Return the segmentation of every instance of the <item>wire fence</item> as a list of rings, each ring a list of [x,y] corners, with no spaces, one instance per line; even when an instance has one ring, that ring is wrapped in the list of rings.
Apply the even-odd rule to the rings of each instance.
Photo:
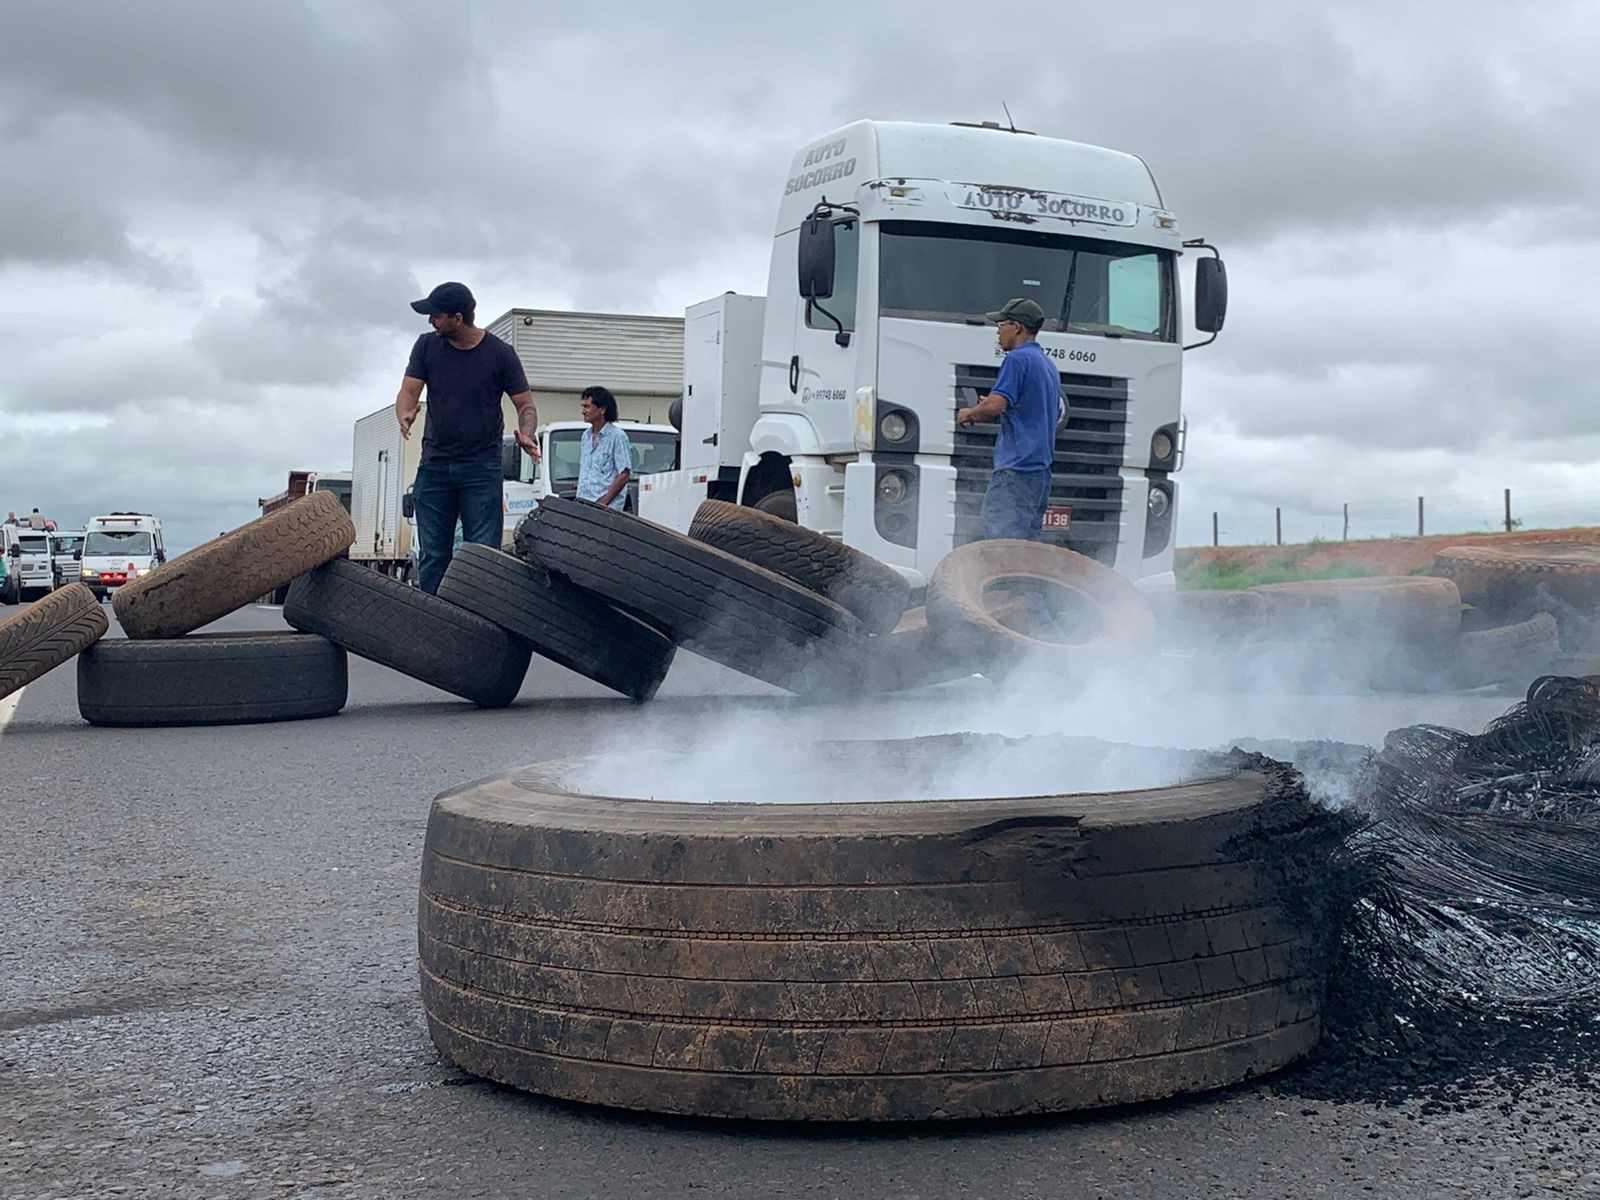
[[[1182,541],[1189,545],[1262,545],[1478,533],[1496,533],[1574,527],[1600,526],[1600,492],[1544,491],[1503,488],[1493,492],[1441,494],[1346,502],[1325,506],[1289,505],[1207,510],[1204,515],[1209,524],[1197,528],[1199,514],[1190,508]]]

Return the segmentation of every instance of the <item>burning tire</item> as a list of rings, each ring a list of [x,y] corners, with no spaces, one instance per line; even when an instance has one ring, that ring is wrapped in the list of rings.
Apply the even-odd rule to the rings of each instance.
[[[986,664],[985,671],[1006,670],[1027,656],[1059,670],[1087,670],[1125,659],[1128,654],[1154,649],[1155,619],[1149,604],[1131,583],[1083,555],[1043,543],[1011,540],[978,541],[956,548],[940,562],[929,582],[926,607],[928,623],[935,633],[976,645]],[[1071,598],[1070,615],[1081,627],[1079,640],[1048,640],[1013,627],[997,617],[995,593],[1016,586],[1039,589],[1042,598],[1064,592]]]
[[[282,614],[293,628],[323,636],[348,651],[486,707],[504,707],[515,699],[531,658],[528,646],[488,620],[344,559],[336,559],[298,578],[291,587]]]
[[[11,694],[88,648],[108,630],[109,623],[102,607],[88,588],[75,583],[51,593],[22,612],[0,623],[0,698]]]
[[[775,573],[653,523],[586,502],[547,496],[517,530],[517,551],[615,605],[636,614],[687,648],[739,671],[796,692],[824,688],[859,668],[852,655],[859,649],[860,629],[854,616],[834,602]]]
[[[870,634],[891,631],[909,604],[911,586],[905,578],[882,562],[825,535],[802,527],[788,519],[758,509],[710,499],[699,506],[688,536],[763,567],[830,598],[855,615]],[[792,506],[793,492],[787,493]]]
[[[252,602],[349,549],[356,536],[352,520],[333,493],[313,493],[184,554],[118,589],[111,603],[129,638],[172,638],[188,633]]]
[[[1236,770],[1193,782],[1126,792],[1013,799],[868,801],[869,788],[903,796],[917,773],[947,778],[1000,739],[952,738],[798,747],[748,773],[708,770],[704,804],[617,798],[604,779],[620,759],[544,765],[440,795],[429,818],[419,901],[420,984],[431,1033],[441,1051],[474,1075],[566,1099],[661,1112],[775,1120],[928,1120],[1051,1112],[1148,1100],[1228,1084],[1287,1065],[1317,1040],[1327,937],[1315,891],[1295,890],[1276,856],[1324,822],[1289,775]],[[752,803],[773,796],[772,779],[804,767],[841,803]],[[639,787],[657,796],[675,794],[670,762]]]
[[[149,640],[113,639],[101,641],[78,658],[78,700],[80,713],[90,724],[106,726],[160,726],[225,724],[289,720],[329,716],[341,711],[347,698],[347,662],[344,650],[324,638],[295,633],[250,632],[190,635],[181,638]]]
[[[1600,607],[1600,545],[1565,542],[1539,542],[1497,546],[1454,546],[1436,554],[1432,573],[1455,583],[1464,601],[1498,618],[1525,618],[1539,611],[1551,611],[1560,625],[1563,643],[1575,647],[1589,641]]]
[[[1409,645],[1434,646],[1450,643],[1460,631],[1461,595],[1451,580],[1416,576],[1375,576],[1262,585],[1252,589],[1264,602],[1264,619],[1273,636],[1291,638],[1303,636],[1367,646],[1386,638]]]
[[[519,638],[533,651],[637,701],[649,700],[656,692],[670,667],[676,649],[671,641],[653,629],[539,567],[487,547],[465,544],[457,549],[439,587],[439,597],[492,622]]]

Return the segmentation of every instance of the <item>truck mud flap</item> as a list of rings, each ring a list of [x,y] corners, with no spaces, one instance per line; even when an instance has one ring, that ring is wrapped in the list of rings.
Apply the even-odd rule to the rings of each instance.
[[[538,566],[487,547],[467,544],[457,548],[441,582],[438,597],[493,622],[527,644],[532,651],[640,703],[652,698],[665,677],[676,651],[673,642],[657,631]]]
[[[855,615],[869,633],[884,633],[894,628],[910,602],[910,583],[886,564],[839,541],[758,509],[709,499],[700,505],[689,531],[689,536],[774,572],[831,599]]]
[[[90,647],[107,631],[109,623],[102,607],[88,588],[76,583],[51,593],[25,610],[0,623],[0,698],[11,694]]]
[[[546,496],[539,508],[518,526],[516,544],[519,555],[535,561],[607,601],[637,615],[689,650],[776,686],[802,693],[828,693],[859,673],[861,644],[865,637],[856,618],[838,604],[782,576],[659,525],[587,502]]]
[[[313,493],[184,554],[120,588],[111,601],[117,617],[129,638],[169,638],[183,635],[273,592],[303,573],[347,551],[355,539],[355,529],[348,514],[333,493]]]
[[[78,699],[80,714],[91,724],[103,726],[174,726],[266,722],[330,716],[342,710],[347,697],[347,662],[344,650],[324,638],[299,633],[241,632],[191,635],[180,638],[147,640],[110,639],[99,642],[78,659]]]
[[[343,559],[335,559],[298,578],[291,587],[283,610],[284,619],[297,630],[322,635],[355,654],[486,707],[503,707],[515,700],[530,661],[529,647],[498,626],[455,605]]]

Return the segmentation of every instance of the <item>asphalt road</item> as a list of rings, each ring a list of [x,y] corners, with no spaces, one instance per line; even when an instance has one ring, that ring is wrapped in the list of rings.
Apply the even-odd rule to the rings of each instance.
[[[1236,736],[1378,740],[1388,728],[1425,719],[1474,729],[1511,703],[1507,698],[1267,698],[1253,705],[1172,691],[1165,680],[1143,679],[1089,703],[1001,702],[978,680],[851,709],[800,703],[685,654],[656,702],[641,710],[554,666],[535,664],[516,707],[489,713],[352,658],[350,706],[335,719],[276,725],[140,731],[93,730],[78,719],[70,666],[29,686],[0,737],[0,921],[0,1197],[198,1196],[215,1197],[735,1196],[1042,1197],[1576,1196],[1600,1193],[1600,1101],[1562,1067],[1539,1068],[1487,1103],[1425,1116],[1418,1105],[1328,1104],[1304,1071],[1202,1097],[1083,1117],[952,1127],[814,1129],[656,1119],[553,1102],[474,1081],[440,1058],[425,1033],[415,973],[415,886],[429,801],[439,790],[540,759],[609,746],[648,759],[650,746],[817,735],[890,736],[964,728],[1095,733],[1155,744],[1216,745]],[[250,609],[224,626],[276,628],[276,612]]]

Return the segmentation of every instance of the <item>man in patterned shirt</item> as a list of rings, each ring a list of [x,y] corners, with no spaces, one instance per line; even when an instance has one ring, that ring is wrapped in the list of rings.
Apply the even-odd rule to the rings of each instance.
[[[618,423],[618,408],[613,394],[604,386],[590,386],[581,391],[581,416],[590,426],[590,431],[582,437],[577,497],[621,510],[625,508],[627,487],[631,477],[631,447],[626,434]]]

